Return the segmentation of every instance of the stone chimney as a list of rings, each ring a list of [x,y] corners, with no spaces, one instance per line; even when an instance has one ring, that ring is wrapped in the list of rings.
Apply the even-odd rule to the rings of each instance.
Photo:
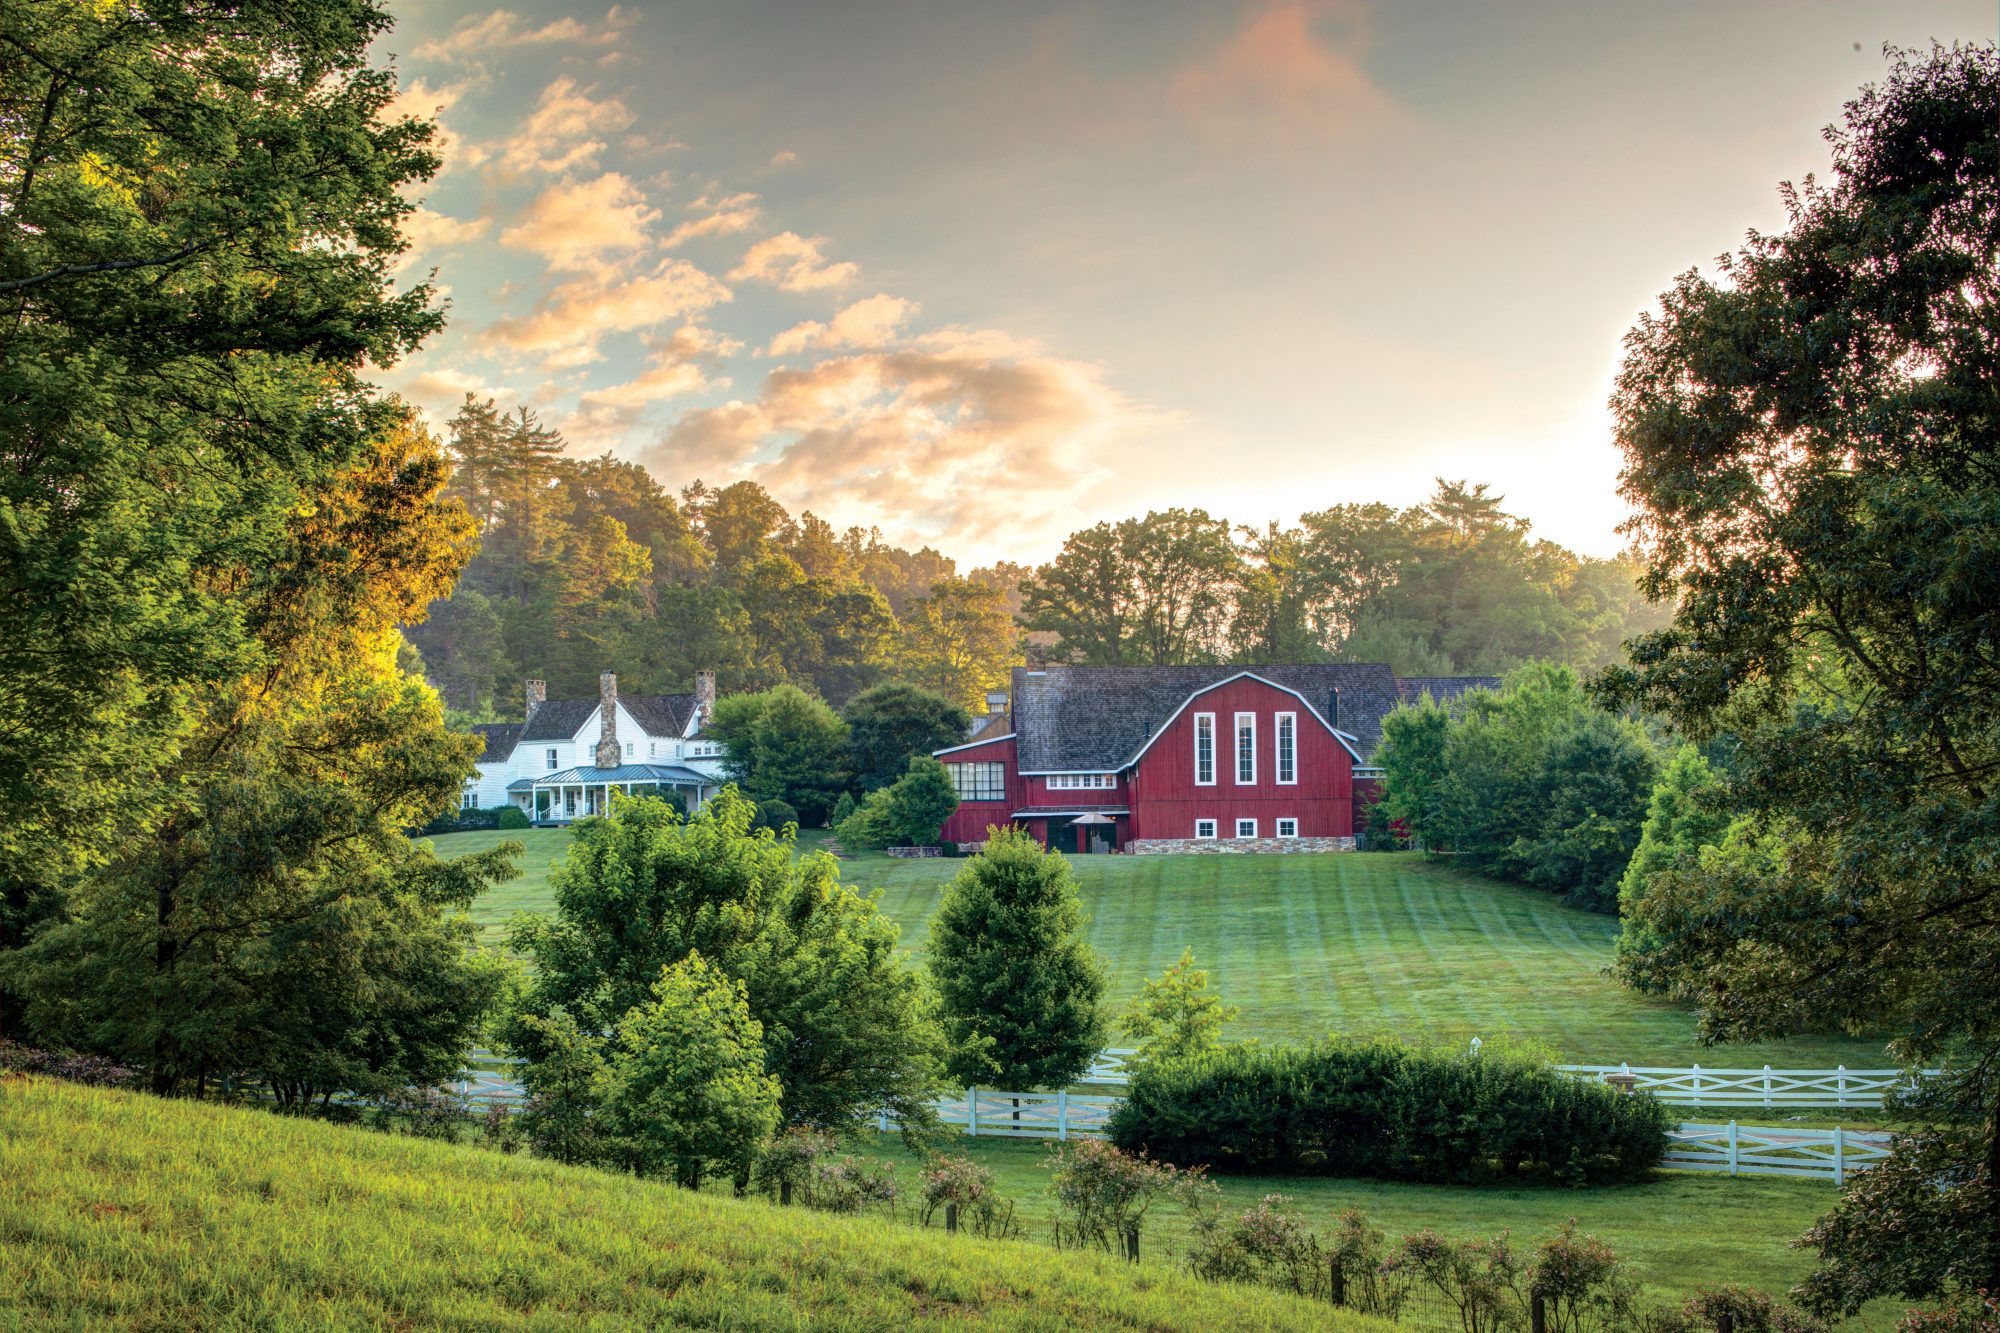
[[[1005,715],[1008,711],[1009,694],[1004,690],[990,692],[986,696],[989,717],[996,717]]]
[[[546,701],[546,686],[544,681],[537,679],[528,679],[525,686],[525,716],[524,721],[531,720],[540,706]]]
[[[595,751],[595,766],[600,769],[618,768],[623,762],[623,752],[617,737],[617,679],[614,672],[606,671],[600,675],[600,707],[602,722],[601,738]]]
[[[699,726],[705,726],[711,720],[716,701],[716,673],[711,670],[699,670],[694,673],[694,684],[695,708],[699,718]]]

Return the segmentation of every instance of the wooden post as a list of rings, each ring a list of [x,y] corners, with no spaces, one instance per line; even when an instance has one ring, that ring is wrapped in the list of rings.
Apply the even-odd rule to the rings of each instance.
[[[1716,1333],[1734,1333],[1734,1320],[1732,1311],[1725,1309],[1717,1314]]]
[[[973,1086],[967,1089],[967,1136],[976,1136],[978,1132],[977,1087]]]
[[[1847,1082],[1845,1066],[1842,1064],[1837,1067],[1837,1103],[1841,1109],[1845,1109],[1847,1099],[1846,1086]]]
[[[959,1224],[959,1214],[957,1202],[948,1202],[945,1207],[945,1223],[948,1234],[956,1234]]]
[[[780,1205],[791,1205],[793,1184],[787,1179],[780,1181],[779,1199]]]
[[[1837,1124],[1833,1132],[1834,1160],[1834,1174],[1836,1186],[1844,1186],[1844,1129]]]
[[[1067,1089],[1060,1089],[1057,1095],[1058,1123],[1058,1141],[1067,1141]]]
[[[1345,1270],[1340,1258],[1336,1255],[1330,1260],[1330,1285],[1329,1292],[1331,1303],[1336,1307],[1344,1307],[1346,1303],[1346,1287]]]
[[[1772,1078],[1770,1065],[1766,1063],[1763,1067],[1763,1104],[1768,1110],[1772,1105]]]
[[[1124,1238],[1126,1252],[1125,1256],[1128,1262],[1135,1263],[1139,1262],[1140,1248],[1140,1234],[1137,1222],[1128,1225],[1125,1231]]]
[[[1692,1066],[1692,1080],[1693,1090],[1691,1095],[1693,1103],[1697,1106],[1701,1105],[1701,1068],[1698,1063]]]
[[[1728,1125],[1728,1159],[1729,1173],[1732,1177],[1738,1175],[1738,1122],[1732,1119]]]
[[[1541,1291],[1537,1290],[1532,1293],[1530,1307],[1530,1333],[1547,1333],[1547,1322],[1545,1296]]]

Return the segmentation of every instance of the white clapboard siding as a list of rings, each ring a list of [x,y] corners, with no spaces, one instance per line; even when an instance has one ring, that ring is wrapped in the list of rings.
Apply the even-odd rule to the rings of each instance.
[[[1559,1070],[1593,1080],[1629,1076],[1633,1079],[1632,1091],[1648,1093],[1669,1104],[1700,1106],[1752,1106],[1768,1108],[1881,1108],[1886,1094],[1909,1084],[1909,1072],[1897,1069],[1810,1069],[1670,1067],[1618,1065],[1560,1065]],[[1937,1070],[1924,1070],[1923,1077],[1936,1077]]]

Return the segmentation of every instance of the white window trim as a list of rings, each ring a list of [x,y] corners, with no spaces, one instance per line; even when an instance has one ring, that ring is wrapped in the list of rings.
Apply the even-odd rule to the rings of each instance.
[[[1276,837],[1282,839],[1295,839],[1299,836],[1298,829],[1298,820],[1294,817],[1276,819],[1274,825]],[[1288,833],[1287,826],[1291,829]]]
[[[624,745],[625,756],[629,758],[635,756],[635,742],[627,741]]]
[[[1236,786],[1257,786],[1257,755],[1256,714],[1252,712],[1237,712],[1234,716],[1232,731],[1232,769]],[[1243,763],[1245,755],[1243,743],[1246,733],[1249,741],[1248,754],[1250,775],[1247,780],[1243,775]]]
[[[559,768],[558,756],[559,752],[557,748],[551,747],[545,751],[546,765],[546,770],[553,771]]]
[[[1215,840],[1217,836],[1217,821],[1213,819],[1196,819],[1195,824],[1195,831],[1194,836],[1196,840]],[[1204,825],[1208,831],[1203,833]]]
[[[1219,739],[1217,735],[1216,714],[1209,712],[1194,714],[1194,748],[1193,752],[1194,768],[1194,786],[1213,786],[1217,784],[1219,761]],[[1202,777],[1201,746],[1204,722],[1206,724],[1209,747],[1209,776],[1205,781]]]
[[[1234,836],[1239,839],[1249,838],[1254,839],[1258,837],[1258,821],[1254,818],[1237,818],[1234,822],[1235,831]],[[1246,825],[1249,832],[1244,831]]]
[[[1116,775],[1108,773],[1051,774],[1045,780],[1049,790],[1113,790],[1116,786]]]
[[[1298,785],[1298,736],[1297,715],[1293,712],[1281,712],[1274,715],[1274,780],[1277,785]],[[1291,773],[1287,778],[1286,771],[1288,760]],[[1289,744],[1285,743],[1289,726]]]

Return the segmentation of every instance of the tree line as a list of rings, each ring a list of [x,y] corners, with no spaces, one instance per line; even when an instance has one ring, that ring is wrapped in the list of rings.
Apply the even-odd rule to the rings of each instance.
[[[955,560],[929,547],[912,552],[856,527],[838,531],[811,511],[794,516],[754,481],[668,491],[644,467],[608,456],[580,460],[533,411],[469,398],[448,425],[451,490],[474,518],[480,543],[456,587],[405,632],[426,673],[455,711],[475,720],[513,716],[520,680],[539,676],[560,694],[586,693],[608,664],[634,692],[680,691],[696,669],[714,669],[727,692],[798,685],[837,706],[886,681],[913,683],[974,709],[1022,661],[1115,665],[1383,660],[1403,674],[1487,673],[1546,658],[1590,669],[1614,660],[1625,637],[1662,625],[1665,612],[1640,596],[1632,560],[1583,558],[1538,538],[1485,487],[1446,481],[1420,506],[1346,505],[1305,515],[1295,527],[1240,528],[1198,509],[1172,509],[1073,532],[1053,559],[1034,569],[1002,561],[960,574]]]

